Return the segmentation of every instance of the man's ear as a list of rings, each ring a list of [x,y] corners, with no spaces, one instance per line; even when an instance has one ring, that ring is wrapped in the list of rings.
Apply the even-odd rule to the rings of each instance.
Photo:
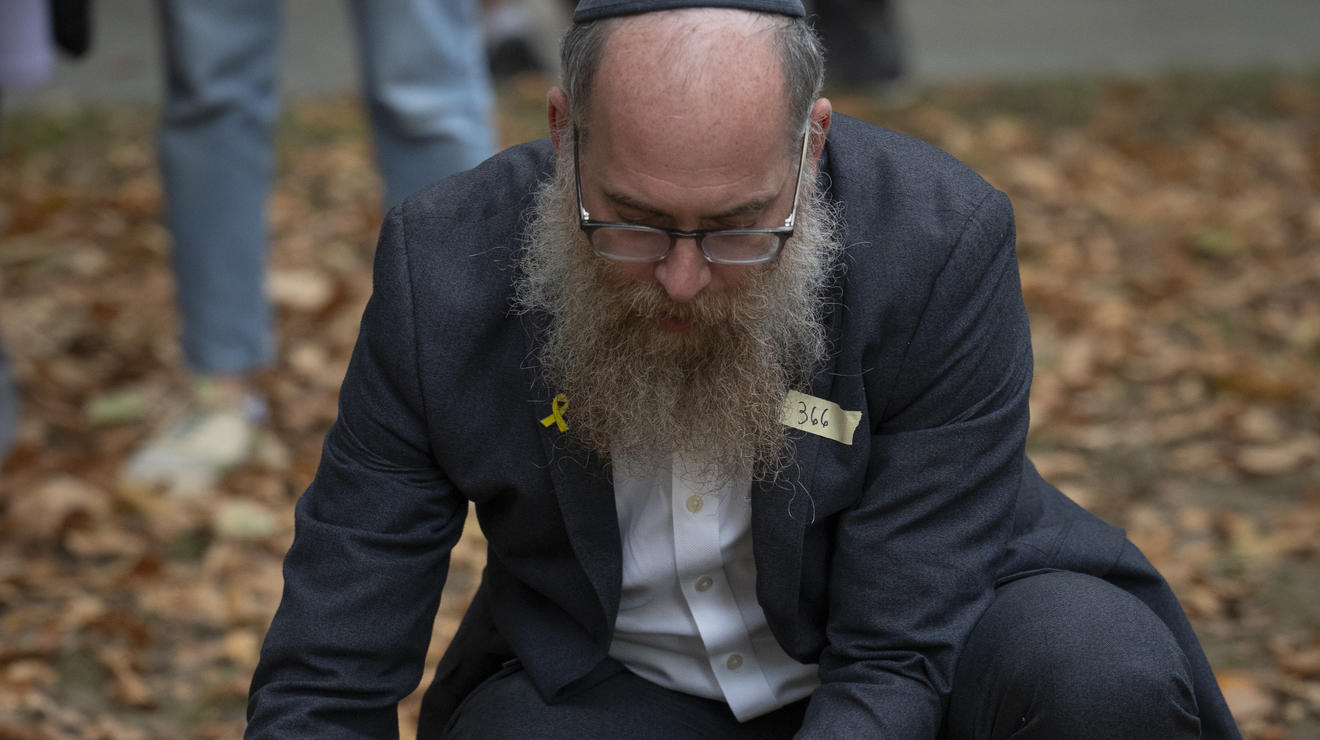
[[[810,146],[812,159],[815,163],[821,156],[832,118],[832,105],[829,99],[823,97],[816,100],[813,105],[810,116],[812,131]]]
[[[551,140],[557,155],[562,147],[568,144],[571,136],[571,122],[569,102],[566,92],[560,86],[554,86],[547,92],[547,114]]]

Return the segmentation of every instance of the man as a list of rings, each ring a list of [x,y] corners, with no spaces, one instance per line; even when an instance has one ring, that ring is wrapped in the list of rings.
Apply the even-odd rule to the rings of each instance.
[[[419,737],[596,737],[1177,738],[1238,736],[1203,655],[1167,586],[1119,531],[1097,521],[1041,480],[1023,454],[1032,361],[1007,198],[947,156],[923,144],[834,113],[819,93],[823,62],[798,0],[583,0],[563,47],[565,85],[548,94],[551,141],[519,146],[415,196],[390,213],[379,244],[375,286],[317,477],[298,505],[297,533],[286,562],[286,590],[254,678],[249,714],[252,737],[386,735],[397,732],[395,703],[417,684],[447,562],[471,501],[490,545],[482,584],[425,695]]]

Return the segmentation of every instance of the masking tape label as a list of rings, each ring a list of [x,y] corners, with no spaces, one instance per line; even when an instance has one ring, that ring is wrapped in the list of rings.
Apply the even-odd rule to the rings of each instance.
[[[781,418],[782,423],[787,426],[836,441],[851,446],[854,433],[862,417],[862,411],[845,411],[836,403],[791,390],[786,399]]]

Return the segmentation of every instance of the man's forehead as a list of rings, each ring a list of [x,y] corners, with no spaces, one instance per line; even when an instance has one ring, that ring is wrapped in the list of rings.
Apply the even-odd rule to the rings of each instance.
[[[704,7],[732,8],[797,17],[806,16],[801,0],[581,0],[576,7],[573,18],[574,23],[584,23],[607,18],[681,8]]]
[[[609,119],[634,134],[679,134],[688,128],[698,138],[718,137],[721,131],[740,136],[752,135],[767,125],[786,125],[785,81],[780,52],[763,16],[717,9],[692,9],[645,19],[637,17],[622,19],[603,47],[594,85],[592,109],[585,113],[584,124],[593,128]]]

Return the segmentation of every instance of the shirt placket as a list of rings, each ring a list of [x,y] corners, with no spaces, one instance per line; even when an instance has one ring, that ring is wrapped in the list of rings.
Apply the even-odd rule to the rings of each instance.
[[[726,489],[713,494],[698,492],[681,477],[682,463],[676,459],[672,484],[672,507],[676,570],[683,596],[697,626],[710,667],[725,698],[737,718],[750,717],[780,706],[762,671],[725,570],[721,553],[721,536],[720,497],[731,495]]]

